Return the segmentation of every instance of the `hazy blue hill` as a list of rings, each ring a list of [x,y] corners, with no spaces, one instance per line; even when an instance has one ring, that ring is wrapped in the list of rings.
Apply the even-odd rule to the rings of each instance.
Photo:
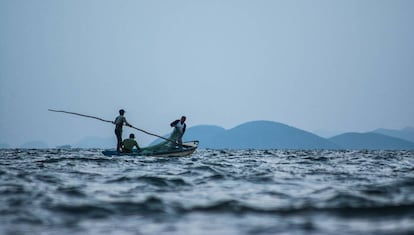
[[[223,128],[218,126],[210,125],[198,125],[200,126],[195,126],[187,129],[185,134],[184,137],[184,141],[197,140],[201,141],[200,142],[200,148],[208,148],[214,144],[214,139],[219,136],[225,133],[227,131]]]
[[[4,143],[0,143],[0,149],[4,149],[9,148],[11,147],[9,145]]]
[[[73,147],[70,145],[60,145],[55,147],[58,149],[70,149]]]
[[[91,136],[90,137],[86,137],[82,139],[75,144],[74,145],[75,148],[116,148],[116,141],[115,137],[110,137],[106,138]]]
[[[30,149],[43,149],[48,148],[48,146],[45,142],[41,141],[29,141],[31,142],[27,142],[22,145],[21,144],[21,148]]]
[[[369,149],[390,150],[414,150],[414,143],[409,141],[372,132],[367,133],[346,133],[330,138],[331,141],[339,145],[345,149]]]
[[[414,142],[414,128],[412,127],[407,127],[401,130],[385,129],[378,129],[374,131],[373,132],[385,135],[402,139],[407,140],[411,142]]]
[[[274,148],[291,149],[320,149],[324,148],[329,149],[338,147],[336,145],[323,138],[311,133],[280,123],[268,121],[255,121],[246,123],[240,125],[227,131],[219,138],[215,138],[212,148],[221,148],[244,149],[248,148],[261,149],[270,149]]]
[[[184,141],[193,140],[200,140],[200,148],[226,149],[393,149],[397,150],[402,149],[414,149],[414,143],[406,140],[371,132],[367,133],[346,133],[327,139],[306,131],[277,122],[267,121],[252,121],[240,125],[228,130],[218,126],[210,125],[201,125],[188,128],[184,137]],[[403,130],[408,133],[414,129],[407,128]],[[159,139],[150,144],[158,143],[162,140]],[[163,136],[168,138],[168,135]]]
[[[200,140],[200,147],[218,149],[226,148],[233,149],[272,149],[276,148],[291,149],[333,149],[339,147],[331,142],[314,134],[286,125],[280,123],[268,121],[253,121],[251,122],[245,123],[228,130],[215,126],[196,126],[189,129],[185,136],[185,140],[192,140],[196,139]]]

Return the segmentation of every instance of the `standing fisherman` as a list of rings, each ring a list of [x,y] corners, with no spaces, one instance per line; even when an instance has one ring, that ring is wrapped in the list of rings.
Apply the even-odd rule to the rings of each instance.
[[[170,137],[170,139],[175,140],[177,143],[180,149],[182,149],[182,138],[185,132],[186,128],[186,123],[185,125],[186,117],[182,115],[181,119],[173,121],[170,125],[172,127],[174,127],[174,130]]]
[[[117,138],[117,152],[121,152],[122,150],[122,130],[124,122],[126,125],[127,126],[131,127],[131,125],[129,124],[124,116],[125,112],[122,108],[120,111],[119,109],[119,116],[114,119],[116,120],[112,123],[115,124],[115,134]]]

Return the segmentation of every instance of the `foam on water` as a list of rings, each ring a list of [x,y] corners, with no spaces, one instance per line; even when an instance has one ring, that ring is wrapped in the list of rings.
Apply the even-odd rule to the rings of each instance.
[[[193,156],[178,158],[132,157],[104,157],[98,149],[82,150],[23,150],[0,150],[0,234],[351,234],[408,234],[414,232],[414,151],[326,151],[250,150],[231,151],[227,150],[198,150]]]

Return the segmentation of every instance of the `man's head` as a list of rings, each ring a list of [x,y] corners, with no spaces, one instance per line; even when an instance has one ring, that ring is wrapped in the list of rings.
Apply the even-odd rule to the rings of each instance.
[[[124,115],[125,111],[122,109],[120,109],[119,112],[120,115]]]
[[[134,139],[135,138],[134,134],[131,133],[129,136],[129,138]]]
[[[183,124],[184,123],[186,119],[185,115],[184,117],[183,115],[180,120]]]

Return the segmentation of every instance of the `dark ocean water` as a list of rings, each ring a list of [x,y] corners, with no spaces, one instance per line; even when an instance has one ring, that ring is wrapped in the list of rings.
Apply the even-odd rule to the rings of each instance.
[[[97,150],[0,150],[0,234],[209,234],[337,234],[414,234],[414,151],[325,151],[243,150],[237,151],[199,150],[189,157],[173,158],[138,157],[105,157]]]

